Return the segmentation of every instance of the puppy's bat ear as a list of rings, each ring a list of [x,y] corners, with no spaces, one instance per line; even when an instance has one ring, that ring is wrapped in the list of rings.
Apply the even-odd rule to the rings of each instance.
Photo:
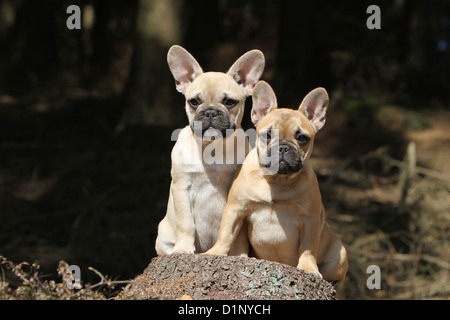
[[[319,87],[311,91],[303,100],[298,110],[304,113],[305,115],[310,121],[313,124],[315,132],[317,132],[324,126],[325,122],[325,117],[326,113],[329,103],[329,99],[327,91],[323,88]]]
[[[265,64],[265,59],[263,53],[259,50],[251,50],[240,57],[231,67],[228,71],[228,74],[232,75],[236,82],[244,87],[248,96],[252,95],[254,87],[259,80],[264,70]]]
[[[252,99],[253,103],[251,114],[251,119],[255,127],[259,121],[272,110],[277,108],[277,103],[276,96],[272,88],[267,82],[263,81],[259,81],[256,85],[253,90],[253,95]]]
[[[194,79],[203,73],[203,70],[193,56],[186,50],[180,46],[175,45],[170,48],[168,52],[167,61],[168,61],[169,67],[176,82],[176,87],[179,92],[184,93],[189,84],[193,82]]]

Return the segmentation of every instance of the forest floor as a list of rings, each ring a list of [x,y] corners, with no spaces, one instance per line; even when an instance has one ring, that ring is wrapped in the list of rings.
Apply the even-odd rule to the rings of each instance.
[[[385,141],[372,146],[364,145],[367,150],[355,155],[350,151],[347,157],[338,157],[332,154],[342,143],[341,137],[336,138],[338,129],[331,124],[328,133],[323,132],[315,152],[318,157],[313,159],[319,178],[328,220],[332,227],[342,238],[348,249],[350,266],[347,280],[338,292],[338,298],[425,299],[450,299],[449,279],[450,233],[450,133],[447,128],[450,117],[450,112],[442,110],[420,113],[393,106],[385,106],[376,112],[377,124],[372,132],[361,132],[347,136],[356,150],[359,146],[351,140],[370,141],[367,135],[384,136]],[[381,272],[381,290],[368,290],[366,280],[372,274],[367,271],[368,265],[379,265]],[[325,142],[328,137],[333,137],[334,141]]]
[[[0,102],[0,253],[4,258],[0,263],[0,299],[17,298],[21,299],[60,298],[102,299],[116,294],[118,289],[108,289],[114,280],[129,280],[141,273],[155,255],[154,246],[157,224],[164,217],[170,181],[170,151],[173,145],[170,136],[175,128],[152,125],[129,125],[119,132],[115,131],[124,107],[120,98],[79,100],[66,103],[14,101],[2,96]],[[318,177],[329,224],[342,239],[349,252],[349,270],[346,282],[337,288],[339,299],[450,299],[449,277],[450,231],[450,135],[448,129],[450,111],[442,109],[421,112],[387,104],[376,109],[366,121],[360,122],[358,116],[331,109],[325,127],[317,136],[312,161]],[[83,290],[73,293],[62,287],[61,279],[55,271],[63,272],[68,264],[80,265]],[[381,289],[367,289],[368,265],[379,265],[381,272]]]

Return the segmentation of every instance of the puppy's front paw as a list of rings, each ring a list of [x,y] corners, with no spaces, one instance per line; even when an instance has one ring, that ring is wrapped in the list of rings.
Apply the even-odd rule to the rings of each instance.
[[[226,252],[215,247],[213,247],[204,253],[201,254],[212,255],[227,255],[228,252]]]
[[[195,251],[195,247],[183,246],[180,245],[180,246],[175,245],[171,253],[173,254],[180,253],[190,254],[194,254],[196,250]]]
[[[323,277],[321,273],[320,273],[316,264],[308,261],[308,263],[302,262],[304,263],[299,263],[297,266],[297,268],[301,269],[307,272],[313,273],[321,279],[323,279]]]
[[[313,273],[314,274],[321,279],[323,279],[323,276],[322,275],[317,269],[313,268],[311,269],[310,267],[309,269],[305,268],[302,268],[296,267],[303,270],[309,273]]]
[[[318,277],[321,279],[323,279],[323,277],[321,273],[319,272],[311,272],[313,273]]]

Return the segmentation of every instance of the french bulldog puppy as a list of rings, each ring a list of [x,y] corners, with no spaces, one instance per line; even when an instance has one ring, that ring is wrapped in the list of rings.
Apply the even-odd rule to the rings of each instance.
[[[257,134],[256,146],[247,156],[230,189],[228,200],[222,219],[217,242],[206,254],[221,255],[231,254],[235,245],[242,242],[242,237],[246,237],[251,246],[252,253],[255,257],[286,264],[321,275],[325,280],[340,282],[344,280],[348,266],[346,251],[341,241],[332,231],[326,222],[324,209],[317,179],[309,160],[312,151],[315,136],[325,123],[325,116],[329,101],[326,89],[318,88],[310,92],[303,100],[298,110],[286,109],[278,109],[275,94],[268,83],[261,81],[254,87],[253,96],[252,120],[256,126]]]
[[[172,46],[168,53],[168,63],[176,84],[176,89],[186,97],[185,109],[190,123],[180,132],[171,154],[172,165],[171,174],[172,178],[166,215],[159,225],[155,248],[158,255],[164,255],[174,253],[198,253],[207,251],[216,241],[222,215],[234,174],[243,162],[248,152],[249,148],[244,132],[240,130],[246,98],[250,96],[264,69],[265,61],[264,56],[260,50],[249,51],[239,58],[226,73],[218,72],[204,72],[198,63],[190,53],[180,46]]]

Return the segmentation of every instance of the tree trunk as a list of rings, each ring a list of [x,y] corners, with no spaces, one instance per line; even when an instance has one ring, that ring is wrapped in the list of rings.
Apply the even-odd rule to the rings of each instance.
[[[329,300],[336,299],[336,292],[333,286],[328,282],[311,273],[283,264],[258,259],[233,256],[219,256],[192,254],[173,254],[154,258],[142,274],[136,277],[119,295],[119,299],[178,299],[184,295],[189,295],[195,300],[208,300],[212,299],[229,300],[284,300],[289,299],[294,300],[317,299]]]
[[[146,123],[172,125],[176,122],[176,117],[171,116],[175,109],[172,96],[178,94],[175,90],[175,85],[166,60],[167,52],[170,46],[180,42],[180,31],[179,14],[182,2],[178,0],[140,0],[138,7],[134,51],[129,79],[126,91],[130,105],[123,116],[122,120],[117,129],[118,132],[129,123]],[[184,116],[183,103],[176,106],[176,112]]]

